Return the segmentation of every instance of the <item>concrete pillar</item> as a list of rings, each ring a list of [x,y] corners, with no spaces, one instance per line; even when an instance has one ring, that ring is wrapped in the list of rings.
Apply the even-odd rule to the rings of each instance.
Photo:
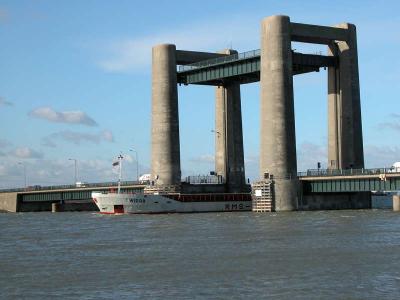
[[[261,115],[260,160],[260,176],[264,179],[264,173],[268,173],[273,176],[273,191],[276,211],[288,211],[297,209],[297,203],[299,186],[297,178],[295,127],[293,92],[292,63],[290,20],[288,16],[272,16],[262,20],[261,37],[261,54],[260,75],[261,97],[260,105]]]
[[[240,83],[229,83],[228,85],[216,87],[215,93],[216,97],[215,116],[215,143],[216,147],[215,158],[215,169],[218,175],[222,175],[226,180],[227,192],[242,192],[245,185],[244,156],[243,145],[242,120],[241,111]],[[227,49],[222,53],[233,54],[238,52]]]
[[[179,124],[178,107],[177,79],[176,70],[176,57],[175,55],[176,49],[175,45],[167,44],[164,44],[153,47],[152,52],[152,179],[158,185],[170,186],[173,185],[180,185],[181,176],[180,161]]]
[[[328,166],[333,169],[364,168],[364,161],[361,114],[359,81],[356,30],[355,25],[346,23],[335,26],[348,30],[347,41],[334,41],[329,45],[328,54],[338,56],[339,67],[328,67]]]
[[[64,210],[64,205],[60,203],[53,203],[51,204],[52,212],[63,212]]]
[[[400,195],[393,195],[393,211],[400,211]]]

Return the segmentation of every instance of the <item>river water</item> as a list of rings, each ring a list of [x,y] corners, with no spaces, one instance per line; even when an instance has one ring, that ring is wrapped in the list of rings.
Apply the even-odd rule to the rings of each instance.
[[[34,213],[0,214],[0,299],[232,299],[400,299],[400,214],[387,210],[361,210],[357,211],[334,211],[255,214],[250,212],[226,213],[108,216],[92,213]]]

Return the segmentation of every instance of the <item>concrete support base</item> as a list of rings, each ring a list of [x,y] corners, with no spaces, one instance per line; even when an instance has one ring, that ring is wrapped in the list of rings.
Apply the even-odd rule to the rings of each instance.
[[[63,204],[57,203],[52,203],[51,207],[52,209],[53,214],[55,212],[60,212],[64,211],[64,209]]]
[[[272,189],[273,191],[273,195],[274,207],[275,211],[291,211],[299,209],[298,208],[299,192],[299,188],[300,182],[296,179],[283,179],[279,180],[273,180],[273,185]]]
[[[358,193],[323,193],[319,194],[303,195],[301,200],[299,203],[299,210],[305,210],[303,211],[314,210],[331,210],[354,209],[371,209],[371,192],[360,192]]]
[[[74,212],[99,211],[97,207],[93,201],[89,200],[88,201],[70,202],[64,202],[63,204],[59,203],[43,202],[24,202],[20,203],[18,212],[50,212],[48,211],[55,212]]]
[[[400,195],[393,195],[393,211],[395,211],[399,212],[400,210]]]
[[[18,194],[16,193],[0,193],[0,211],[7,212],[18,212],[19,205],[18,200]]]

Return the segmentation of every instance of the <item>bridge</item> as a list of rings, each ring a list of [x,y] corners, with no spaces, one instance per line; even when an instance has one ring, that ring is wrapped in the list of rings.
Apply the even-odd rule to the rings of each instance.
[[[319,170],[310,170],[298,173],[298,178],[301,184],[302,193],[299,202],[299,209],[366,208],[370,204],[370,191],[400,191],[400,170],[395,170],[388,168],[376,168],[374,169],[353,169],[339,170],[335,169]],[[116,191],[117,187],[116,182],[85,184],[84,188],[71,185],[41,187],[37,186],[27,188],[0,190],[0,210],[16,211],[51,211],[51,203],[66,203],[73,204],[75,210],[97,210],[91,199],[91,191]],[[121,191],[131,193],[142,192],[146,185],[133,181],[126,181],[121,183]],[[205,182],[196,181],[190,183],[192,185],[224,185],[223,181],[214,182],[204,181]],[[189,184],[188,180],[182,183]],[[314,204],[309,206],[309,202]]]
[[[179,84],[195,84],[220,86],[225,85],[230,82],[234,82],[242,84],[250,83],[260,81],[260,65],[261,49],[239,53],[210,59],[186,65],[180,65],[177,74],[177,80]],[[292,51],[292,59],[293,75],[296,75],[315,71],[318,72],[321,67],[335,67],[339,64],[336,56],[326,56],[318,54],[305,54]]]
[[[259,173],[261,182],[273,177],[273,194],[276,211],[288,211],[297,209],[350,208],[367,208],[371,190],[396,190],[399,186],[398,175],[380,171],[364,170],[364,156],[362,132],[356,28],[354,24],[344,23],[333,26],[324,26],[291,22],[289,16],[269,16],[261,21],[261,49],[238,54],[234,49],[225,49],[217,53],[178,50],[174,44],[164,44],[153,46],[152,53],[152,127],[151,179],[154,183],[154,189],[179,193],[195,193],[199,190],[209,193],[242,193],[248,191],[248,185],[245,179],[240,84],[260,81],[260,162]],[[181,171],[177,84],[215,85],[215,174],[224,179],[224,183],[211,186],[206,192],[203,186],[196,191],[197,186],[181,183]],[[328,171],[320,173],[297,174],[294,106],[293,75],[318,71],[321,67],[328,68]],[[49,201],[61,201],[65,198],[75,199],[80,191],[43,191],[37,192],[15,192],[11,197],[16,204],[11,208],[18,209],[19,198],[22,204],[49,197]],[[292,49],[292,42],[300,42],[326,45],[328,56],[299,53]],[[6,193],[0,193],[0,205],[7,202]]]
[[[72,210],[79,210],[86,211],[97,210],[91,198],[92,191],[106,191],[111,192],[117,190],[118,186],[117,182],[104,182],[102,183],[92,183],[79,187],[72,185],[46,186],[35,186],[24,188],[0,190],[0,211],[18,212],[39,211],[51,211],[51,207],[52,203],[65,203],[69,205]],[[121,183],[121,192],[133,193],[142,191],[145,185],[135,181],[125,181]]]
[[[360,169],[364,167],[364,161],[359,83],[356,26],[346,22],[333,26],[325,26],[292,22],[288,16],[279,15],[264,18],[261,23],[260,49],[241,53],[231,49],[224,49],[217,52],[202,52],[179,49],[173,44],[162,44],[152,47],[152,133],[151,178],[160,190],[166,189],[187,193],[186,186],[181,185],[181,171],[178,106],[179,108],[177,85],[205,85],[213,86],[215,90],[215,173],[225,179],[224,193],[243,193],[248,189],[245,175],[240,85],[260,81],[260,150],[259,177],[261,181],[265,179],[267,174],[274,178],[274,194],[277,211],[297,210],[298,197],[301,193],[297,177],[293,76],[326,68],[328,79],[327,99],[328,105],[328,160],[327,164],[330,169]],[[327,55],[298,53],[292,46],[292,42],[298,42],[327,45]]]

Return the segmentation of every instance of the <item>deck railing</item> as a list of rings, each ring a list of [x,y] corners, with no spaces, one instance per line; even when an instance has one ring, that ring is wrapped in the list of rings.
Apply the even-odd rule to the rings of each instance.
[[[191,64],[179,66],[178,71],[180,72],[193,70],[214,65],[223,64],[228,62],[260,56],[260,51],[262,50],[258,49],[257,50],[253,50],[241,53],[238,53],[234,54],[206,60]]]
[[[400,168],[374,168],[372,169],[311,169],[304,172],[299,172],[298,175],[300,177],[317,177],[340,176],[350,176],[354,175],[354,176],[358,175],[360,176],[365,175],[369,175],[392,174],[400,174]]]
[[[31,191],[52,190],[66,189],[83,188],[108,187],[116,186],[119,184],[116,182],[102,182],[98,183],[83,183],[79,185],[63,185],[45,186],[37,185],[29,186],[25,188],[16,188],[4,189],[0,189],[0,193],[9,192],[18,192]],[[136,181],[121,181],[121,186],[137,185],[141,184],[140,182]]]

